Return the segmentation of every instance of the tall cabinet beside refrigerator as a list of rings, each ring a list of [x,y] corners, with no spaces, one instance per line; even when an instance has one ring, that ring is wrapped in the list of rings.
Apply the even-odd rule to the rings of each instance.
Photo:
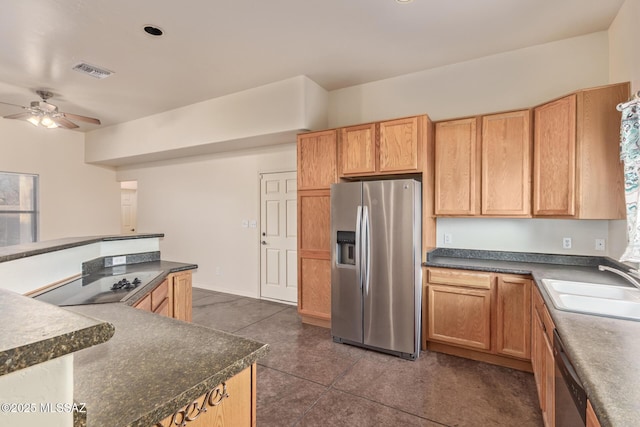
[[[410,359],[417,359],[419,352],[421,300],[421,184],[414,179],[369,181],[332,184],[331,189],[331,245],[332,249],[331,296],[331,330],[334,341],[375,349]]]

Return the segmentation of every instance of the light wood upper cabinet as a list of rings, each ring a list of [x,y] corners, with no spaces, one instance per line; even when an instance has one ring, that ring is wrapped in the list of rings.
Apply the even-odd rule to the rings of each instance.
[[[423,141],[426,136],[427,127],[431,125],[426,115],[347,127],[340,129],[339,153],[340,177],[364,177],[369,176],[421,172],[423,159]]]
[[[421,142],[423,129],[419,122],[420,117],[411,117],[407,118],[388,121],[379,123],[380,136],[379,151],[379,171],[382,173],[390,173],[413,172],[420,171],[422,158]]]
[[[575,214],[575,176],[576,132],[576,94],[561,99],[542,106],[535,109],[534,152],[534,180],[535,184],[534,205],[534,215],[564,215],[571,216]]]
[[[623,167],[619,159],[619,136],[620,114],[615,108],[618,103],[626,101],[629,95],[629,82],[584,90],[535,108],[534,125],[534,152],[533,177],[534,181],[533,214],[537,216],[567,217],[585,219],[625,219]]]
[[[480,123],[478,118],[471,118],[435,123],[435,215],[476,215],[480,213],[479,199],[480,195],[480,143],[479,139]]]
[[[526,217],[531,216],[531,110],[522,110],[510,112],[436,123],[435,133],[436,147],[435,187],[436,215],[459,216],[491,216]]]
[[[531,163],[532,159],[531,126],[531,110],[522,110],[512,112],[483,116],[482,120],[481,165],[482,174],[481,209],[483,215],[498,216],[531,216]]]
[[[337,130],[330,130],[328,131],[315,132],[298,135],[297,152],[297,164],[298,190],[327,189],[337,180]]]
[[[363,125],[342,128],[340,132],[340,143],[341,175],[345,176],[352,175],[367,175],[375,173],[376,169],[377,150],[376,145],[376,124],[367,124]]]

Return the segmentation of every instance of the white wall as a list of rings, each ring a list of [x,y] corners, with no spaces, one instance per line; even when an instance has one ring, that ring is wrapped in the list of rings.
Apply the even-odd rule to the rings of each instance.
[[[270,145],[287,142],[287,138],[295,138],[296,132],[317,127],[327,127],[327,92],[306,76],[297,76],[292,78],[205,101],[124,123],[92,131],[86,134],[86,161],[90,163],[115,164],[120,165],[165,160],[183,156],[190,156]]]
[[[640,39],[640,0],[626,0],[609,29],[609,70],[611,82],[622,81],[631,81],[632,92],[640,91],[640,58],[638,46]],[[610,251],[611,256],[619,258],[624,251],[627,242],[626,221],[611,221],[609,227],[609,233],[612,243]]]
[[[194,286],[254,297],[259,297],[259,228],[241,228],[242,220],[257,220],[259,225],[260,214],[259,197],[260,193],[259,174],[267,172],[292,171],[296,169],[296,151],[294,141],[273,147],[173,160],[118,168],[118,180],[138,180],[138,232],[156,231],[166,234],[161,243],[162,259],[167,260],[196,263],[200,266],[193,276]],[[216,275],[216,267],[220,267],[220,275]]]
[[[31,427],[36,426],[59,427],[73,427],[73,413],[69,411],[65,412],[46,411],[40,404],[52,404],[55,409],[55,404],[73,404],[73,355],[69,354],[1,376],[0,377],[0,402],[5,403],[13,403],[25,405],[33,404],[37,410],[30,412],[10,412],[0,411],[0,425],[16,427]]]
[[[118,234],[120,230],[120,190],[115,178],[115,170],[84,164],[84,134],[61,129],[50,129],[36,128],[27,122],[0,119],[0,171],[28,173],[38,174],[40,189],[40,240],[48,240],[64,237],[109,234]]]
[[[608,35],[605,31],[478,59],[330,92],[329,97],[329,123],[331,127],[426,113],[434,120],[439,120],[534,106],[577,89],[601,85],[609,83],[608,52],[609,48]],[[443,219],[437,220],[437,244],[442,247],[444,232],[453,234],[453,243],[447,246],[461,248],[534,252],[584,254],[604,254],[594,251],[594,237],[605,238],[610,247],[608,221],[542,220],[512,219],[459,218]],[[569,251],[561,249],[562,237],[573,237],[573,249]]]

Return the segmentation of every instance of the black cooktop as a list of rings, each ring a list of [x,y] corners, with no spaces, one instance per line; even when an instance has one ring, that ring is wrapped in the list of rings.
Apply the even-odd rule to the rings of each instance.
[[[163,272],[161,271],[140,271],[128,273],[103,276],[87,276],[62,285],[50,291],[34,296],[35,299],[50,303],[59,306],[68,306],[119,302],[124,300],[139,288],[144,286],[153,280]]]

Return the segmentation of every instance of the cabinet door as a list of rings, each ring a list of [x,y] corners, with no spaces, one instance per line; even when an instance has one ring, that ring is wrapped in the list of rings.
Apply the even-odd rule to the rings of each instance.
[[[576,95],[572,95],[536,108],[534,122],[534,201],[533,214],[540,216],[573,216],[576,212],[575,208],[576,200],[575,192],[576,180]]]
[[[377,156],[375,123],[348,127],[341,129],[340,148],[340,153],[341,175],[345,176],[354,175],[369,175],[375,173],[376,169],[376,160]]]
[[[428,339],[483,350],[490,350],[491,344],[490,324],[491,320],[491,290],[473,289],[454,286],[428,285]]]
[[[173,301],[174,305],[173,310],[173,317],[176,319],[191,322],[192,320],[192,277],[191,272],[186,272],[182,273],[173,274]]]
[[[531,280],[526,278],[504,275],[500,275],[497,281],[497,308],[496,312],[497,326],[496,331],[497,353],[530,360],[531,353]]]
[[[544,357],[545,367],[544,371],[545,377],[545,385],[546,389],[544,393],[545,403],[543,415],[543,419],[546,427],[553,427],[555,424],[555,401],[554,397],[555,391],[555,364],[552,343],[546,333],[544,335]]]
[[[322,320],[326,323],[330,318],[331,306],[330,302],[331,296],[330,229],[330,192],[326,190],[298,192],[298,309],[300,314]]]
[[[136,303],[134,307],[142,310],[152,312],[151,296],[152,295],[148,294],[143,298],[137,303]]]
[[[546,351],[544,335],[544,327],[540,316],[535,308],[532,308],[532,315],[533,319],[532,326],[532,352],[531,354],[532,368],[539,398],[539,404],[543,414],[546,409]]]
[[[472,118],[436,123],[435,128],[435,215],[479,215],[480,182],[480,172],[478,131],[480,127],[478,118]]]
[[[419,117],[411,117],[409,118],[381,122],[379,125],[380,139],[379,146],[379,173],[385,173],[416,172],[420,171],[421,157]]]
[[[254,364],[213,389],[208,391],[193,402],[161,421],[155,426],[166,427],[185,425],[191,427],[232,426],[255,426],[255,402],[254,398],[255,388],[255,366]]]
[[[298,190],[313,189],[328,189],[332,183],[336,182],[337,178],[336,144],[337,138],[337,131],[333,130],[298,135],[297,150],[297,166]]]
[[[531,143],[530,110],[524,110],[506,113],[484,116],[482,120],[482,191],[481,203],[483,215],[513,216],[531,216]]]

